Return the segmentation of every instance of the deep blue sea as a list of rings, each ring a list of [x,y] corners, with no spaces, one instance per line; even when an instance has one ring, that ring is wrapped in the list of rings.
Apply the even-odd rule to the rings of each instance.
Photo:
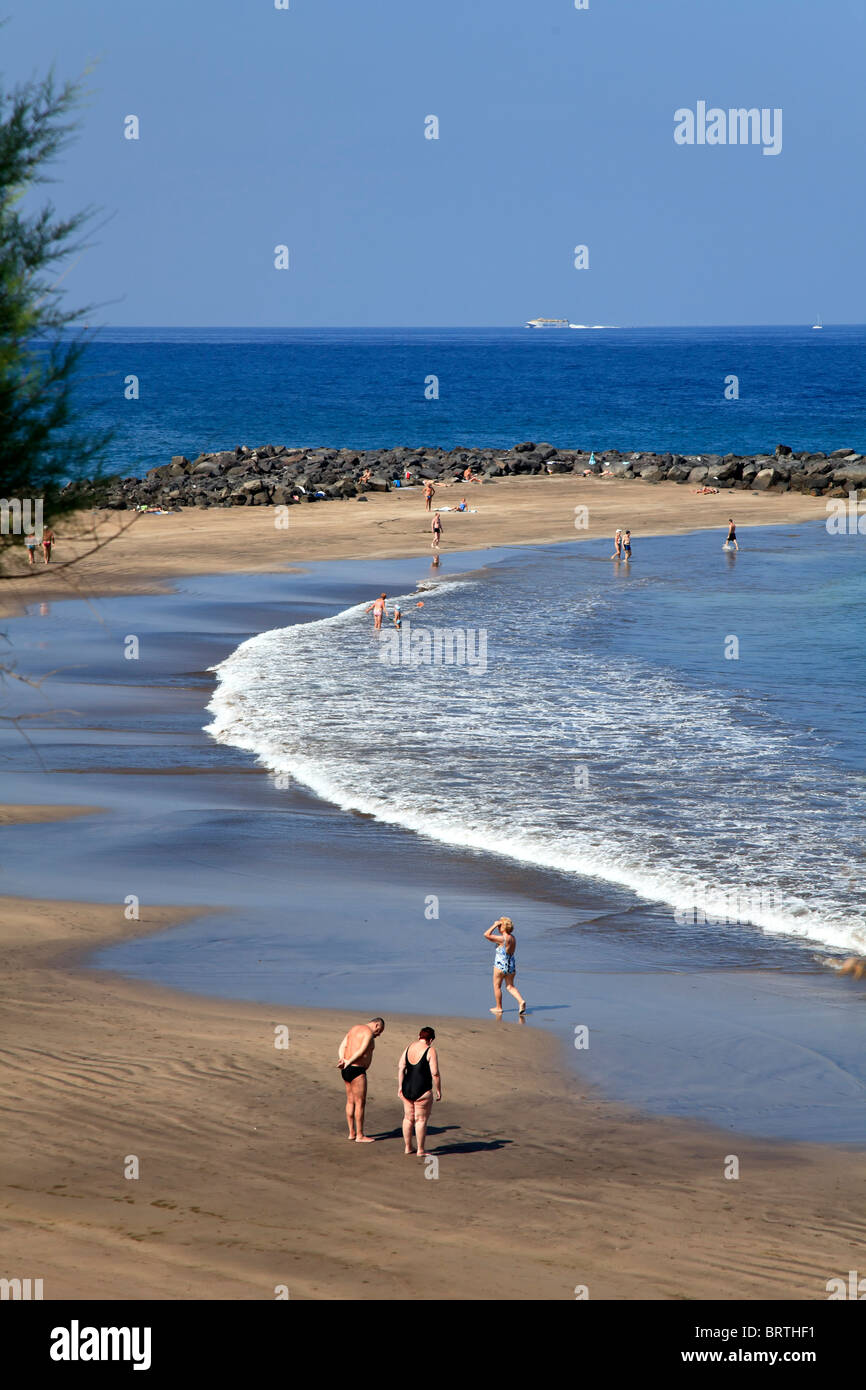
[[[96,425],[112,427],[117,433],[108,462],[110,471],[134,475],[168,461],[170,456],[273,443],[357,448],[480,445],[504,447],[527,438],[566,447],[695,453],[760,452],[785,442],[797,450],[866,449],[866,326],[846,326],[804,327],[588,329],[107,329],[99,331],[86,353],[78,399]],[[127,378],[137,377],[138,399],[126,399]],[[726,399],[726,383],[736,376],[738,399]]]

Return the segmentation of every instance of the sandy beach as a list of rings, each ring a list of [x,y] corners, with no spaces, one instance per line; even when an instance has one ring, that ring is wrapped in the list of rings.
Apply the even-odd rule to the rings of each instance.
[[[9,558],[7,572],[16,579],[0,586],[0,611],[13,613],[32,601],[141,592],[166,592],[173,578],[203,573],[272,572],[313,560],[389,558],[423,554],[430,550],[430,516],[425,512],[420,488],[367,494],[367,502],[328,501],[289,508],[287,529],[276,529],[274,507],[191,508],[176,514],[93,513],[60,524],[52,565],[29,571],[22,553]],[[464,494],[474,514],[443,513],[443,553],[505,545],[531,545],[612,536],[617,526],[630,527],[636,548],[645,535],[678,534],[704,528],[725,528],[732,513],[739,527],[827,519],[826,501],[805,494],[724,490],[716,494],[697,495],[686,485],[561,477],[501,479],[484,485],[439,487],[435,502],[453,508]],[[588,508],[587,527],[575,526],[575,507]],[[80,563],[63,568],[80,555]]]
[[[697,1125],[640,1117],[566,1081],[555,1046],[533,1029],[487,1021],[437,1020],[445,1099],[432,1113],[430,1148],[439,1157],[438,1178],[426,1178],[422,1163],[402,1155],[395,1078],[396,1060],[419,1020],[390,1016],[371,1070],[368,1130],[382,1141],[364,1146],[347,1143],[335,1050],[350,1018],[328,1010],[281,1010],[199,999],[79,968],[80,955],[100,942],[178,921],[184,914],[152,909],[134,927],[107,906],[9,899],[3,904],[3,1061],[0,1100],[7,1121],[2,1140],[4,1273],[44,1277],[46,1299],[272,1299],[283,1284],[293,1299],[490,1299],[506,1270],[510,1299],[572,1300],[579,1284],[595,1299],[822,1299],[827,1279],[856,1266],[864,1232],[861,1156],[844,1150],[743,1141]],[[731,1153],[739,1159],[739,1180],[724,1179]],[[289,1029],[288,1048],[273,1046],[278,1026]],[[132,1155],[139,1160],[139,1178],[123,1177]]]
[[[490,1299],[506,1269],[510,1299],[573,1299],[580,1285],[595,1299],[823,1299],[827,1280],[857,1266],[866,1229],[862,1211],[862,1155],[843,1147],[771,1143],[676,1119],[643,1115],[575,1082],[556,1039],[510,1022],[389,1015],[371,1074],[368,1131],[382,1141],[365,1146],[347,1144],[335,1050],[353,1015],[333,1009],[278,1008],[191,996],[82,966],[94,948],[191,919],[192,908],[142,908],[141,922],[126,922],[120,905],[6,898],[2,904],[3,1059],[0,1102],[7,1119],[2,1140],[4,1273],[44,1277],[46,1298],[271,1299],[280,1285],[299,1299]],[[277,532],[266,508],[139,518],[120,540],[70,572],[41,572],[15,587],[16,601],[157,591],[178,577],[203,572],[271,571],[318,558],[426,554],[426,523],[416,494],[293,509],[289,532]],[[592,536],[630,522],[636,537],[722,526],[733,510],[739,525],[823,518],[822,501],[791,494],[693,496],[684,488],[552,480],[516,481],[475,490],[479,515],[446,519],[446,548],[575,539],[573,508],[589,504]],[[437,1028],[446,1101],[432,1113],[430,1148],[440,1162],[435,1179],[402,1153],[395,1071],[401,1048],[430,1020]],[[5,825],[87,815],[94,807],[17,804],[0,809]],[[131,1155],[140,1161],[140,1177],[123,1177]],[[289,1029],[289,1047],[273,1046],[279,1026]],[[733,1155],[740,1165],[736,1181],[724,1177]]]

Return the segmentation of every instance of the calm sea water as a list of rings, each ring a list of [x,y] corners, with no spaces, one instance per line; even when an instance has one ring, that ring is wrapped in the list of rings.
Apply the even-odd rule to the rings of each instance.
[[[684,452],[758,452],[784,442],[797,449],[866,448],[866,327],[829,326],[818,332],[807,327],[561,330],[499,329],[249,330],[164,329],[102,330],[87,351],[78,399],[95,422],[118,431],[109,461],[111,472],[141,473],[172,456],[265,443],[350,447],[491,445],[499,448],[525,439],[546,440],[554,445]],[[731,375],[738,377],[739,399],[725,400],[725,381]],[[125,400],[125,382],[130,375],[138,378],[139,399]],[[425,385],[431,376],[438,378],[438,399],[425,399]]]

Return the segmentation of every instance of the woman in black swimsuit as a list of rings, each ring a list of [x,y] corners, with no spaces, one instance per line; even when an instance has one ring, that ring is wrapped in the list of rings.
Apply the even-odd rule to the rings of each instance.
[[[436,1100],[441,1101],[441,1083],[436,1049],[432,1046],[435,1036],[433,1028],[425,1027],[420,1030],[418,1040],[410,1044],[401,1056],[398,1071],[398,1095],[403,1102],[404,1110],[403,1124],[404,1154],[413,1154],[412,1137],[414,1129],[418,1156],[426,1156],[425,1143],[427,1128],[435,1091]]]

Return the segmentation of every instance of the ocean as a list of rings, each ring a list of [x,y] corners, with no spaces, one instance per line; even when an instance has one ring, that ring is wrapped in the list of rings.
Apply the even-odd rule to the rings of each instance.
[[[103,329],[96,332],[85,356],[76,401],[95,426],[116,431],[107,462],[108,471],[135,476],[178,455],[271,444],[360,448],[480,445],[503,447],[528,439],[565,447],[693,453],[756,453],[786,443],[796,450],[866,449],[866,327],[829,325],[819,331],[804,327],[558,330],[508,329]]]
[[[866,1027],[861,986],[830,968],[844,956],[866,954],[866,756],[861,738],[864,682],[865,536],[815,523],[741,529],[739,553],[722,550],[723,531],[643,538],[639,512],[624,503],[621,524],[634,532],[631,565],[612,563],[610,539],[454,554],[441,557],[309,564],[296,574],[187,578],[170,594],[44,605],[7,625],[20,661],[46,685],[37,693],[16,683],[7,712],[27,715],[28,744],[11,724],[3,735],[9,800],[69,801],[108,808],[99,819],[11,829],[15,850],[2,867],[3,892],[120,902],[129,899],[197,906],[195,922],[96,953],[99,966],[205,994],[344,1009],[349,1017],[404,1010],[436,1022],[451,1013],[489,1018],[491,954],[480,932],[503,912],[518,923],[518,982],[530,1005],[527,1025],[552,1029],[585,1078],[637,1106],[770,1136],[866,1143]],[[531,438],[562,446],[728,453],[774,448],[866,450],[865,329],[229,331],[104,331],[88,350],[80,400],[94,423],[119,429],[110,466],[127,474],[204,450],[270,443],[348,446],[509,444]],[[375,634],[365,607],[383,589],[403,607],[403,628]],[[142,661],[119,659],[128,632],[141,635]],[[579,1055],[569,1043],[586,1026],[593,1044]],[[136,375],[141,398],[125,401],[123,381]],[[739,400],[723,397],[728,375],[739,376]],[[439,400],[423,396],[429,374],[439,377]]]
[[[724,532],[635,540],[632,565],[611,564],[609,540],[533,548],[457,581],[430,579],[400,597],[404,626],[374,633],[363,603],[316,621],[271,629],[244,643],[218,668],[209,732],[338,806],[449,845],[628,890],[669,910],[658,930],[672,932],[688,955],[690,930],[705,951],[707,931],[718,937],[719,958],[736,956],[738,937],[753,956],[756,928],[770,952],[780,938],[808,950],[866,954],[866,758],[861,733],[866,657],[862,635],[866,618],[863,536],[833,535],[819,524],[749,529],[738,553],[722,550]]]

